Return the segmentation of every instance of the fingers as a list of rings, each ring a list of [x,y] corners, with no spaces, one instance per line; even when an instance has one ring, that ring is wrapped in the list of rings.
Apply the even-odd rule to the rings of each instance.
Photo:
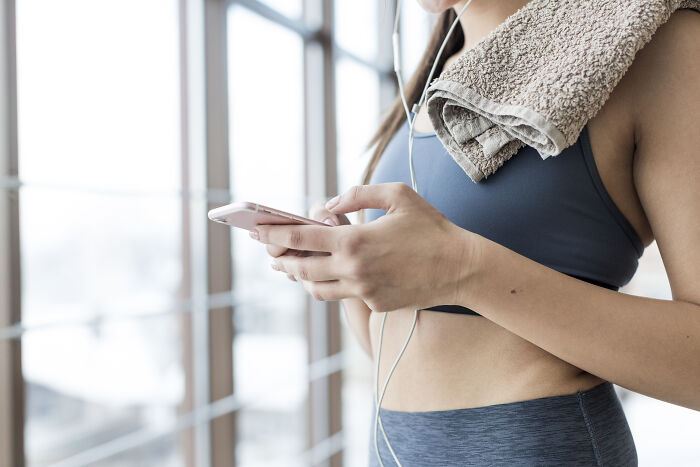
[[[312,225],[271,225],[259,225],[252,229],[251,233],[256,232],[261,243],[269,244],[273,244],[297,250],[304,250],[322,252],[332,252],[337,247],[339,236],[345,232],[339,232],[340,228],[327,229],[328,227]]]
[[[314,255],[326,255],[329,253],[321,252],[312,252],[297,250],[290,249],[276,245],[270,244],[265,246],[269,254],[274,257],[287,256],[297,256],[302,257]],[[286,276],[289,280],[296,282],[297,280],[293,274],[287,273]],[[279,250],[282,252],[278,254]]]
[[[365,208],[380,209],[388,211],[392,208],[396,208],[406,196],[411,196],[416,193],[406,184],[402,182],[387,183],[368,185],[358,185],[351,187],[348,191],[329,201],[325,206],[330,212],[338,214],[352,212]]]
[[[265,247],[272,258],[276,258],[284,255],[295,256],[304,256],[304,252],[298,250],[294,250],[284,247],[277,245],[269,244]],[[292,274],[286,274],[287,278],[292,281],[296,282],[297,281],[296,277]]]
[[[301,282],[304,288],[318,301],[338,300],[351,297],[344,289],[340,280],[336,279],[328,280],[310,280],[298,279],[295,275],[307,277],[323,277],[318,273],[317,266],[312,262],[303,264],[299,261],[295,261],[294,258],[298,259],[305,258],[304,261],[309,261],[309,257],[326,258],[329,262],[331,259],[331,255],[324,252],[317,252],[301,250],[295,250],[270,244],[266,246],[269,253],[272,255],[282,250],[287,250],[276,256],[276,263],[279,265],[278,270],[284,273],[289,280],[296,282]],[[312,268],[314,272],[304,272]],[[321,265],[322,268],[326,266]]]
[[[303,257],[308,256],[314,254],[324,254],[322,253],[310,252],[297,250],[293,250],[287,249],[285,254],[283,255],[298,256]],[[286,277],[290,280],[296,282],[297,282],[297,278],[292,274],[288,273],[286,273]]]
[[[269,255],[275,258],[285,254],[287,250],[305,250],[317,252],[330,252],[337,243],[337,236],[328,236],[327,232],[319,231],[318,226],[300,225],[272,225],[267,224],[256,226],[251,232],[251,237],[255,238],[262,243],[266,244],[266,249]],[[309,211],[309,218],[332,226],[347,225],[352,225],[349,219],[343,214],[334,214],[329,211],[319,201]]]
[[[337,215],[330,212],[324,207],[325,201],[321,201],[313,205],[309,212],[308,217],[315,220],[331,225],[335,226],[340,225],[344,223]],[[344,224],[350,224],[348,222]]]
[[[284,254],[290,250],[286,247],[278,245],[271,244],[267,244],[266,247],[268,254],[274,258],[278,257]]]
[[[271,266],[274,269],[291,275],[303,281],[326,281],[339,279],[339,274],[335,270],[333,256],[325,256],[313,255],[304,257],[298,256],[284,255],[274,260]]]
[[[315,254],[326,254],[324,253],[310,252],[306,251],[294,250],[286,250],[288,252],[284,254],[287,255],[298,256],[303,257]],[[292,274],[288,273],[286,273],[287,278],[291,280],[292,281],[297,282],[297,281],[296,277]]]

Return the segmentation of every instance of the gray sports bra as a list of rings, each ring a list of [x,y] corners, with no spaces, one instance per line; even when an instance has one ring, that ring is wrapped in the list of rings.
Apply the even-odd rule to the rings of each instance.
[[[591,283],[614,290],[628,283],[634,275],[644,248],[639,236],[604,188],[592,154],[587,127],[585,126],[577,141],[557,156],[543,160],[534,148],[526,145],[496,172],[475,184],[448,153],[434,133],[415,133],[413,161],[419,194],[455,224],[492,240],[531,259],[558,271]],[[407,145],[408,126],[406,122],[390,141],[371,177],[370,184],[400,181],[411,186]],[[445,304],[426,309],[479,316],[473,310],[452,304]],[[364,222],[370,222],[385,214],[386,210],[366,209]]]

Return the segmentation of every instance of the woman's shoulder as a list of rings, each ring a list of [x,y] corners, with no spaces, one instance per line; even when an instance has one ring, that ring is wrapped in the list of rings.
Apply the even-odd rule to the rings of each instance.
[[[638,127],[642,130],[657,121],[664,113],[673,114],[681,111],[682,107],[690,103],[698,104],[700,97],[700,32],[700,12],[690,9],[680,9],[672,13],[668,21],[658,28],[650,40],[637,54],[625,77],[630,82],[635,98],[632,102]]]
[[[614,201],[632,223],[646,246],[654,237],[645,208],[639,198],[648,198],[651,185],[660,182],[646,183],[643,174],[653,172],[647,168],[667,164],[667,158],[673,158],[677,165],[682,159],[687,167],[695,153],[686,148],[695,136],[692,131],[700,120],[700,58],[700,14],[693,10],[683,9],[673,13],[667,22],[659,28],[646,46],[638,52],[632,64],[600,110],[588,123],[593,154],[603,182]]]
[[[650,40],[637,54],[632,67],[647,72],[648,77],[655,76],[674,67],[697,67],[700,55],[700,12],[692,9],[680,9],[672,13],[668,21],[659,27]]]

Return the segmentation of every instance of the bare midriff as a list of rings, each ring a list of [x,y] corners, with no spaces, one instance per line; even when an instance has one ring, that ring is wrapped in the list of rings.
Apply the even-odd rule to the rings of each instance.
[[[571,393],[589,389],[604,381],[560,359],[483,317],[426,310],[421,310],[413,334],[406,350],[392,376],[381,405],[383,409],[416,412],[478,407]],[[378,387],[382,388],[388,372],[405,341],[413,321],[414,310],[403,309],[388,312],[384,331]],[[375,368],[379,332],[383,313],[372,312],[369,319],[370,337]]]

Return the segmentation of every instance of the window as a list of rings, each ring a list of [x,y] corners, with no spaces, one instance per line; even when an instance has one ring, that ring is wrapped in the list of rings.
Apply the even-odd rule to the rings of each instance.
[[[230,173],[233,198],[264,204],[290,212],[303,213],[307,208],[304,197],[304,50],[301,36],[239,5],[233,4],[228,11],[230,150]],[[306,306],[305,292],[297,283],[284,279],[269,267],[270,258],[263,247],[253,244],[245,231],[237,229],[233,232],[233,249],[235,294],[245,302],[235,309],[234,366],[235,391],[246,400],[263,391],[271,392],[252,406],[241,409],[238,420],[238,461],[243,465],[272,465],[294,457],[305,448],[305,406],[308,385],[303,377],[308,359],[304,321]],[[270,449],[270,439],[275,439],[275,449]],[[279,385],[277,392],[269,390]]]
[[[55,463],[135,430],[174,422],[184,395],[182,325],[178,315],[157,313],[174,308],[181,279],[181,227],[179,191],[180,182],[178,46],[177,3],[171,0],[137,1],[17,0],[17,58],[20,201],[20,231],[22,286],[22,323],[27,329],[22,342],[22,366],[26,388],[25,452],[29,466]],[[175,437],[146,449],[126,454],[122,458],[179,466],[181,459]]]
[[[282,281],[269,267],[267,253],[244,234],[207,222],[206,209],[241,198],[302,213],[315,202],[358,184],[366,143],[388,102],[380,99],[380,89],[394,84],[374,38],[352,33],[359,26],[390,38],[390,4],[315,1],[115,0],[4,0],[2,17],[12,32],[2,43],[3,96],[18,101],[0,120],[18,140],[18,150],[3,150],[2,191],[19,194],[19,204],[2,204],[4,246],[18,245],[19,250],[1,250],[10,272],[21,271],[21,282],[1,281],[3,287],[21,288],[21,301],[3,302],[0,312],[0,343],[22,359],[0,363],[3,376],[10,375],[14,390],[3,392],[3,402],[21,403],[24,414],[3,413],[0,420],[15,433],[0,436],[0,446],[17,442],[2,458],[12,464],[24,457],[27,465],[231,465],[307,465],[327,460],[334,464],[364,462],[367,440],[361,427],[369,412],[360,414],[348,400],[368,396],[366,375],[355,376],[359,348],[341,332],[340,305],[314,303],[297,283]],[[346,419],[353,432],[342,431]]]

